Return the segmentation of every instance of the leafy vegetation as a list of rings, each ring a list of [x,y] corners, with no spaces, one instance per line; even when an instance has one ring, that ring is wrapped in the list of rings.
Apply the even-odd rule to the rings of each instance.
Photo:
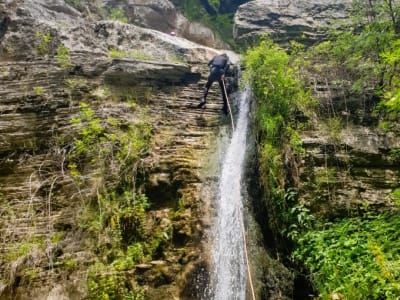
[[[128,18],[127,18],[124,10],[123,9],[115,8],[111,8],[109,12],[109,16],[110,20],[117,21],[124,23],[128,23]]]
[[[36,95],[43,95],[45,93],[45,89],[43,87],[37,86],[39,87],[34,87],[33,89]]]
[[[296,122],[296,115],[308,115],[309,120],[315,112],[312,100],[299,82],[310,85],[317,80],[342,91],[347,95],[370,101],[369,108],[381,122],[380,128],[399,134],[400,100],[399,53],[400,39],[400,3],[393,1],[353,1],[353,23],[342,31],[332,33],[328,40],[307,49],[293,42],[285,52],[266,38],[246,52],[245,60],[247,77],[253,89],[257,104],[256,119],[263,186],[267,192],[267,203],[272,231],[281,232],[280,238],[287,239],[288,251],[293,250],[293,263],[303,266],[311,275],[312,282],[319,299],[398,299],[400,294],[399,241],[398,231],[400,218],[399,213],[364,215],[366,209],[358,211],[358,217],[342,216],[341,220],[316,219],[307,205],[315,199],[299,199],[296,181],[296,161],[302,153],[298,132],[307,125]],[[344,117],[331,110],[325,118],[330,143],[341,144],[340,135],[344,122]],[[326,184],[336,182],[336,171],[334,167],[324,170],[323,174],[315,174],[316,189],[324,189]],[[398,149],[394,148],[388,154],[387,159],[394,164],[399,161]],[[392,192],[388,197],[398,204],[400,199],[398,186],[394,184]]]
[[[297,123],[295,118],[296,110],[313,105],[310,97],[295,76],[296,70],[290,66],[290,56],[269,39],[265,39],[258,45],[248,50],[244,59],[246,67],[246,79],[251,85],[257,103],[256,118],[259,137],[260,168],[265,187],[269,195],[272,210],[275,216],[276,224],[271,224],[276,232],[281,232],[283,228],[288,228],[292,223],[292,229],[297,231],[309,221],[296,218],[296,212],[307,209],[296,205],[297,194],[295,189],[290,189],[285,184],[286,177],[282,152],[284,145],[290,145],[286,150],[286,156],[290,153],[303,153],[301,142],[296,130]],[[286,233],[290,235],[285,229]]]
[[[69,167],[70,173],[80,187],[84,187],[86,173],[96,169],[97,175],[96,193],[91,201],[87,203],[81,214],[79,223],[81,228],[93,238],[93,246],[98,258],[96,263],[90,267],[88,279],[89,299],[144,299],[144,290],[126,273],[137,264],[151,261],[170,245],[169,241],[172,237],[170,226],[155,224],[149,228],[149,216],[147,212],[151,204],[137,185],[135,176],[140,160],[146,153],[151,137],[151,127],[142,114],[135,123],[127,123],[112,117],[103,118],[96,115],[94,110],[85,103],[81,103],[79,116],[70,121],[78,130],[78,135],[69,156]]]
[[[38,41],[38,43],[36,47],[36,52],[41,56],[45,56],[49,51],[48,47],[50,42],[52,39],[51,35],[50,33],[36,32],[36,37]]]
[[[62,44],[61,43],[57,49],[56,56],[55,58],[62,69],[66,69],[73,66],[73,64],[70,59],[70,50],[69,48]]]
[[[347,219],[334,223],[327,223],[319,225],[316,229],[308,232],[298,240],[299,245],[294,254],[295,259],[302,261],[311,273],[314,285],[322,299],[332,299],[333,294],[341,295],[343,299],[359,300],[364,299],[396,299],[400,294],[400,233],[398,229],[400,225],[400,214],[391,215],[387,214],[378,216],[370,216]]]

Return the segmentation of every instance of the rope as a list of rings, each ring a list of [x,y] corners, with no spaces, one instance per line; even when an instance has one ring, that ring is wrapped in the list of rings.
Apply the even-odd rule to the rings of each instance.
[[[250,266],[249,258],[248,256],[247,245],[246,234],[244,224],[243,217],[241,214],[241,223],[243,239],[245,256],[246,260],[247,269],[250,287],[251,292],[253,300],[256,300],[255,294],[252,277]]]
[[[248,255],[247,244],[246,233],[244,223],[243,216],[240,212],[240,220],[242,232],[244,248],[247,270],[249,281],[250,288],[253,300],[256,300],[253,282],[250,265],[250,261]],[[225,85],[224,80],[222,80],[224,92],[226,97],[228,107],[231,119],[232,129],[235,130],[232,113],[230,106],[229,101],[227,94]]]
[[[232,130],[235,130],[235,128],[233,120],[232,112],[230,106],[229,101],[226,90],[224,79],[222,80],[223,88],[224,92],[227,103],[228,108],[231,120]]]

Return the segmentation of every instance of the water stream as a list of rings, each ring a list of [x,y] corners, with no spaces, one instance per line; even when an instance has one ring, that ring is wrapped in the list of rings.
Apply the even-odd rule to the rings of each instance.
[[[246,142],[250,96],[250,91],[246,89],[239,94],[239,108],[238,119],[223,161],[216,206],[216,217],[212,250],[212,255],[213,269],[212,276],[214,280],[213,289],[214,300],[245,300],[246,294],[247,271],[246,266],[242,225],[243,216],[242,181],[243,168],[246,149]]]

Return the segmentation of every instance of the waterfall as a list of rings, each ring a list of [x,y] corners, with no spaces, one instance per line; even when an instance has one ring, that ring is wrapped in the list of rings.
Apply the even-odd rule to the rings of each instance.
[[[214,238],[212,252],[212,259],[213,267],[212,278],[214,278],[213,289],[214,300],[244,300],[246,297],[246,290],[247,274],[244,247],[244,239],[242,230],[243,208],[241,191],[242,183],[243,164],[246,150],[246,141],[250,95],[250,89],[246,89],[239,94],[239,114],[236,127],[223,160],[222,169],[219,185],[219,191],[216,206],[216,219],[214,227]]]

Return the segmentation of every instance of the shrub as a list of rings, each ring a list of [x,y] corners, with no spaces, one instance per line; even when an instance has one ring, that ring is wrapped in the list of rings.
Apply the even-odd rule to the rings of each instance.
[[[55,57],[58,63],[62,69],[66,69],[73,66],[73,64],[70,60],[70,49],[65,46],[66,45],[60,44],[58,48],[57,49],[56,57]]]
[[[37,54],[41,56],[45,56],[49,51],[48,46],[52,38],[50,34],[51,33],[36,32],[36,36],[38,40],[38,44],[36,47]]]
[[[333,293],[341,293],[344,299],[360,300],[365,299],[396,299],[400,294],[400,233],[398,229],[400,225],[400,214],[377,216],[369,216],[347,219],[334,223],[321,224],[317,229],[308,232],[299,240],[299,247],[294,253],[294,258],[305,265],[311,273],[313,283],[321,299],[330,299]]]
[[[125,12],[123,9],[113,8],[112,8],[109,13],[109,18],[114,21],[118,21],[124,23],[128,23],[128,19],[125,14]]]
[[[251,86],[256,102],[256,122],[259,139],[260,166],[263,183],[268,195],[270,211],[277,223],[272,225],[275,232],[284,232],[292,237],[298,235],[293,230],[299,231],[303,225],[298,223],[294,212],[298,210],[305,212],[305,208],[297,206],[296,201],[288,202],[285,196],[291,188],[286,185],[287,174],[285,172],[284,159],[288,152],[300,154],[304,152],[296,127],[295,112],[307,106],[307,102],[311,103],[309,96],[302,87],[296,77],[296,70],[289,64],[291,63],[289,55],[270,40],[264,38],[259,45],[247,50],[244,60],[246,67],[245,77]],[[292,224],[298,227],[293,227],[289,228]]]

